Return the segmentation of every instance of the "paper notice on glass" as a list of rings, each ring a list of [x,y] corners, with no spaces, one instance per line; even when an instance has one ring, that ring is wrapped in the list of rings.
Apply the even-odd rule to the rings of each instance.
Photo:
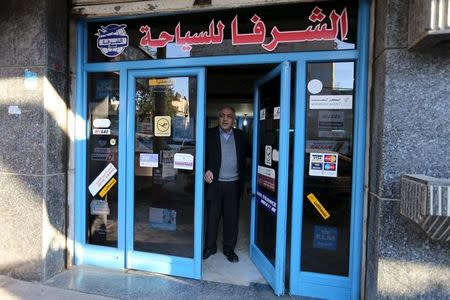
[[[109,163],[106,167],[96,178],[89,186],[88,189],[92,196],[95,196],[100,190],[114,175],[117,171],[117,170],[112,163]]]
[[[140,157],[139,162],[140,167],[148,167],[157,168],[158,166],[158,154],[148,153],[140,153]]]
[[[352,109],[352,99],[353,99],[352,95],[311,95],[310,97],[309,108],[312,109]]]
[[[338,158],[338,154],[324,153],[310,153],[309,174],[310,176],[333,177],[337,177]]]
[[[265,120],[266,116],[266,109],[261,109],[260,112],[260,121]]]
[[[176,215],[177,215],[175,210],[173,210],[162,208],[158,208],[150,207],[149,210],[149,221],[150,227],[158,229],[165,230],[175,231],[176,229]]]
[[[177,153],[174,155],[173,164],[174,169],[180,169],[189,170],[193,170],[194,166],[194,159],[193,155],[186,153]]]
[[[280,107],[278,106],[279,107],[274,107],[273,119],[276,120],[276,119],[280,119]]]

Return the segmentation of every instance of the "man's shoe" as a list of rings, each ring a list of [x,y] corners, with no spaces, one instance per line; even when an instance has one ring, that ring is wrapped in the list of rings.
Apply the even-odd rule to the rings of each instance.
[[[239,259],[235,252],[231,250],[232,251],[224,251],[224,254],[228,260],[229,261],[233,263],[237,263],[239,260]]]
[[[216,253],[217,251],[218,250],[204,249],[203,252],[203,259],[207,259],[210,256]]]

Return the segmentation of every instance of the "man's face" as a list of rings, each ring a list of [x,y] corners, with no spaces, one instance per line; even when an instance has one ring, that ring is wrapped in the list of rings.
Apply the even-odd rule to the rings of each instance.
[[[232,128],[235,118],[234,114],[232,110],[228,108],[223,108],[219,113],[219,124],[220,128],[226,132],[227,132]]]

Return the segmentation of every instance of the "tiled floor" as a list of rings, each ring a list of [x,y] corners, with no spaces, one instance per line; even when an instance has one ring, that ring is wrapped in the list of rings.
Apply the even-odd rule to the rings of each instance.
[[[187,300],[199,299],[295,299],[286,295],[278,298],[267,284],[252,284],[248,287],[222,283],[194,280],[143,272],[133,271],[124,271],[104,269],[95,267],[82,266],[73,268],[59,274],[46,282],[45,285],[58,288],[65,289],[91,294],[123,299],[189,299]]]
[[[267,284],[267,282],[251,260],[249,256],[249,243],[250,227],[249,223],[250,215],[250,207],[248,199],[243,199],[240,210],[239,231],[238,240],[235,251],[239,258],[239,263],[230,263],[222,253],[222,233],[220,228],[218,239],[218,250],[217,254],[211,256],[206,260],[203,261],[202,275],[204,280],[223,283],[228,283],[238,285],[249,286],[253,283],[258,283]]]

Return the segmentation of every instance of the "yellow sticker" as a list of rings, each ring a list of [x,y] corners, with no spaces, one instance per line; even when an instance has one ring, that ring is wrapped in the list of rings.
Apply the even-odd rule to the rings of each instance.
[[[327,211],[315,196],[315,195],[311,193],[307,195],[308,200],[311,202],[316,209],[326,221],[330,216],[329,212]]]
[[[173,80],[169,78],[156,78],[154,79],[150,79],[149,81],[149,85],[154,86],[166,86],[173,85]]]
[[[103,197],[106,195],[106,194],[115,184],[117,182],[115,178],[112,178],[103,188],[99,193],[100,196]]]

